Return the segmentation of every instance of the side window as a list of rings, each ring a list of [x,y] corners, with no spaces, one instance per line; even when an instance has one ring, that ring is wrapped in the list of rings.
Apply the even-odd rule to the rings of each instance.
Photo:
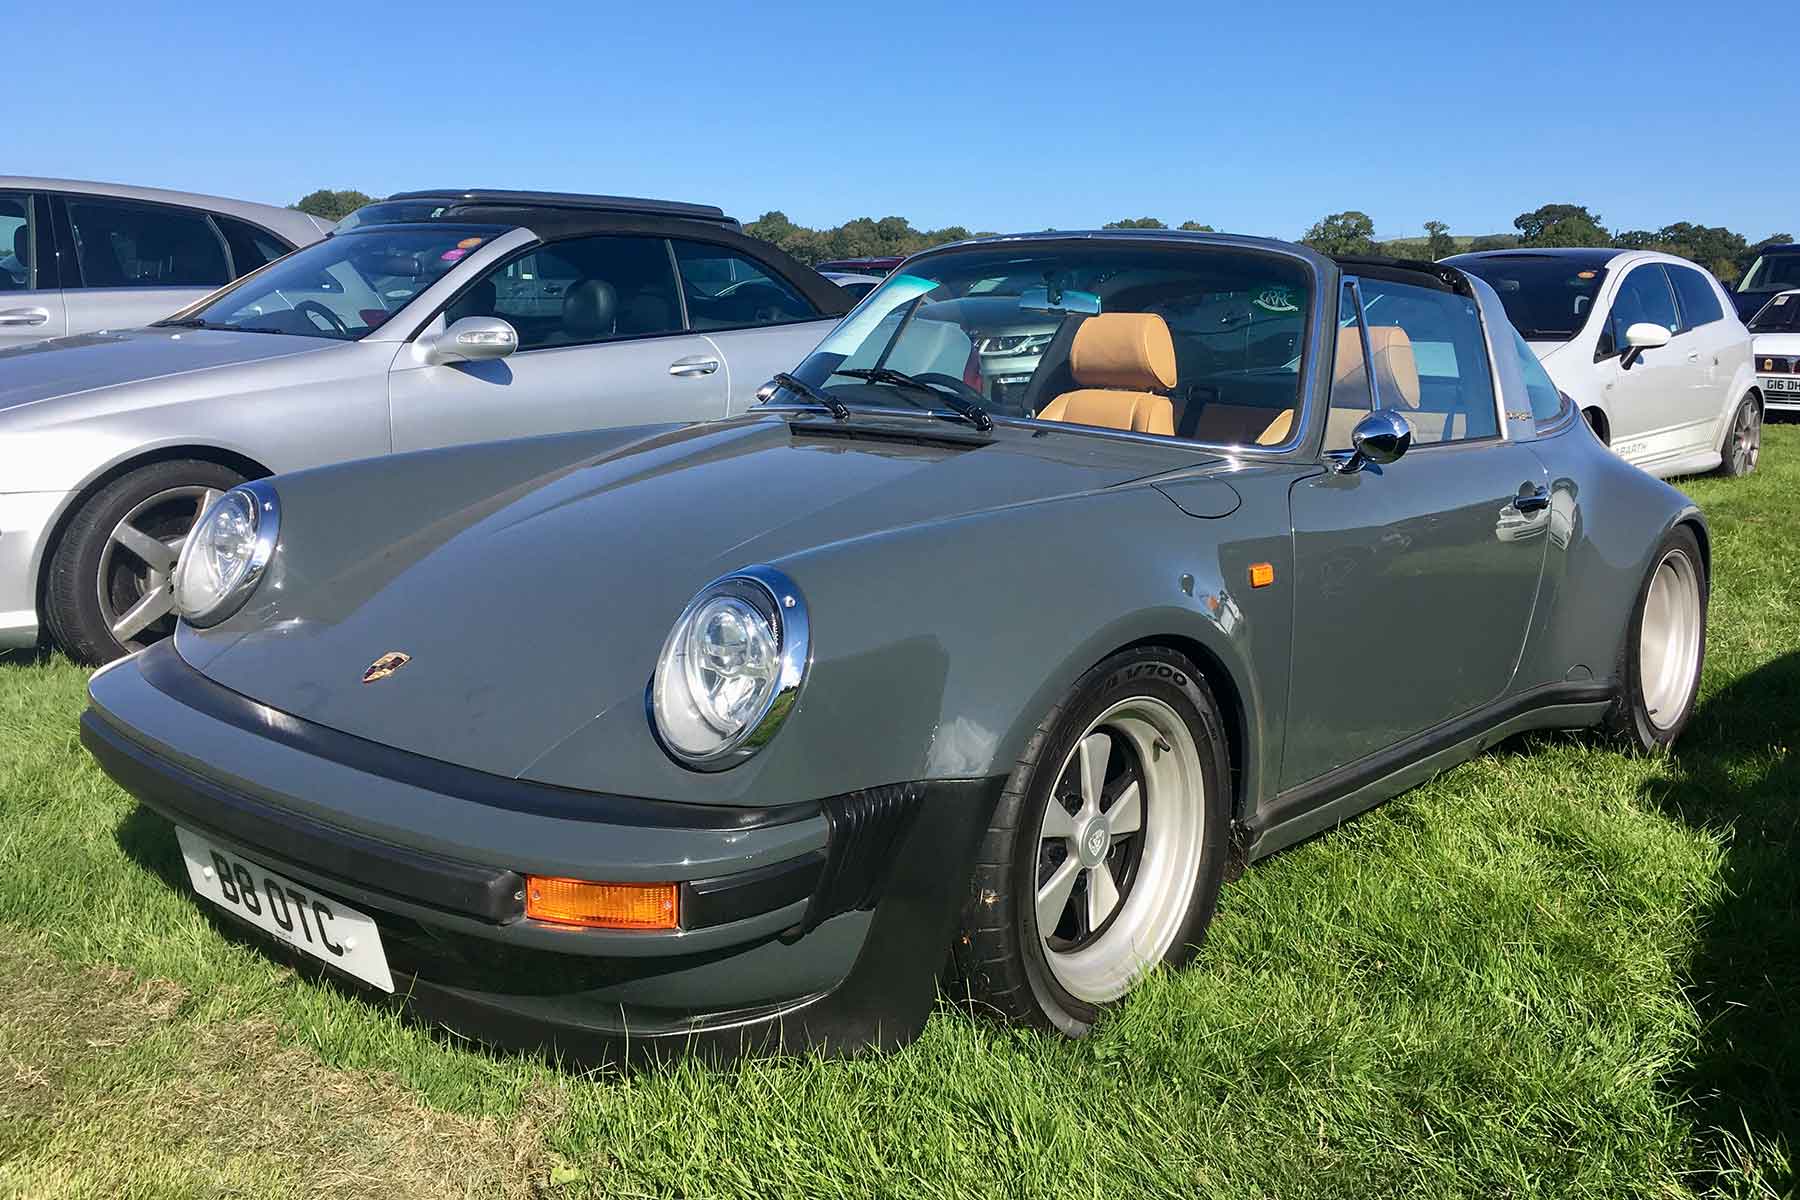
[[[13,193],[0,193],[0,292],[30,290],[38,287],[34,243],[34,209],[32,197],[27,194]]]
[[[1683,330],[1696,328],[1721,319],[1724,314],[1716,293],[1710,282],[1695,269],[1670,265],[1665,268],[1673,284],[1678,299]]]
[[[751,258],[727,247],[677,240],[673,244],[687,304],[690,325],[695,331],[811,320],[819,317],[816,309],[792,287]]]
[[[294,248],[274,235],[248,223],[216,212],[212,217],[224,235],[230,250],[234,277],[240,277],[290,252]]]
[[[66,205],[75,245],[75,254],[84,287],[212,287],[224,284],[232,278],[223,244],[204,214],[191,210],[98,198],[70,198]]]
[[[448,322],[473,316],[499,316],[515,326],[522,351],[682,331],[680,303],[666,245],[662,239],[630,236],[597,236],[569,239],[537,247],[498,266],[462,293],[445,311]]]
[[[1416,445],[1496,437],[1499,433],[1492,372],[1475,300],[1454,292],[1365,276],[1359,280],[1380,407],[1398,409],[1413,426]],[[1337,429],[1335,420],[1326,448],[1348,448],[1350,428]],[[1361,346],[1347,365],[1340,351],[1339,366],[1348,366],[1351,383],[1361,383]]]
[[[1656,263],[1634,268],[1623,280],[1610,310],[1606,334],[1599,348],[1601,355],[1615,354],[1625,343],[1625,333],[1632,324],[1649,322],[1661,325],[1673,333],[1680,327],[1673,297],[1662,267]]]
[[[1541,422],[1551,420],[1561,413],[1563,397],[1536,354],[1515,328],[1511,334],[1521,368],[1534,420]]]

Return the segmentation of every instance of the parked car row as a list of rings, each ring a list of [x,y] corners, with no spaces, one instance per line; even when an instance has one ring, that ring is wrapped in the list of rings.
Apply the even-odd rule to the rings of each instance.
[[[221,492],[248,479],[349,459],[491,439],[655,422],[697,422],[743,412],[773,373],[800,360],[851,304],[842,291],[768,244],[749,239],[715,206],[535,193],[438,191],[404,194],[353,213],[336,232],[147,327],[111,329],[0,351],[0,439],[8,448],[8,478],[0,493],[0,647],[34,645],[43,632],[80,661],[102,662],[166,636],[174,628],[172,569],[188,529]]]
[[[1490,251],[1451,257],[1444,262],[1480,276],[1498,291],[1512,321],[1538,355],[1554,383],[1573,400],[1601,440],[1625,460],[1663,477],[1721,470],[1733,476],[1753,471],[1760,451],[1764,395],[1753,368],[1749,334],[1715,277],[1685,260],[1661,253],[1604,249]]]
[[[0,563],[15,641],[47,624],[61,645],[94,660],[143,647],[93,674],[81,736],[108,773],[171,824],[193,890],[273,950],[496,1044],[546,1045],[583,1058],[690,1048],[896,1046],[919,1031],[952,959],[959,989],[1006,1018],[1079,1036],[1155,965],[1185,962],[1205,933],[1226,871],[1309,837],[1522,729],[1597,727],[1642,752],[1673,743],[1694,710],[1712,577],[1705,518],[1683,495],[1607,450],[1584,411],[1606,414],[1614,445],[1678,429],[1646,455],[1654,468],[1694,459],[1755,385],[1740,323],[1658,257],[1550,262],[1538,276],[1588,297],[1557,325],[1530,325],[1525,263],[1341,259],[1269,240],[1143,230],[985,238],[921,253],[886,273],[860,304],[709,209],[597,198],[435,192],[396,197],[157,325],[0,351],[0,446],[28,486],[0,500]],[[1704,367],[1679,385],[1702,417],[1636,418],[1634,384],[1692,353]],[[1565,343],[1540,359],[1516,324]],[[1597,373],[1558,377],[1562,354]]]
[[[45,178],[0,176],[0,347],[106,328],[128,328],[149,324],[225,284],[331,232],[331,223],[291,209],[160,189]]]

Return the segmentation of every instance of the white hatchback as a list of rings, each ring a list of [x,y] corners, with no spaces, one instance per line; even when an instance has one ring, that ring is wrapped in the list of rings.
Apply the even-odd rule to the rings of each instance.
[[[1497,290],[1512,322],[1537,353],[1555,384],[1579,406],[1598,435],[1621,457],[1654,475],[1665,477],[1719,470],[1734,476],[1753,471],[1759,454],[1764,396],[1752,364],[1751,336],[1715,277],[1686,260],[1656,252],[1582,248],[1490,251],[1455,256],[1443,261],[1482,278]]]
[[[1748,322],[1753,338],[1754,362],[1758,385],[1769,411],[1800,413],[1800,289],[1791,289],[1775,295]]]

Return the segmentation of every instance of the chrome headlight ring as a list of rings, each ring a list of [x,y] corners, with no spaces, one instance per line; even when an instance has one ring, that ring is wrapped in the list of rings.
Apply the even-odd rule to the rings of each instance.
[[[172,572],[175,607],[182,620],[199,629],[217,625],[241,610],[258,586],[274,554],[280,531],[280,503],[275,488],[266,480],[254,480],[228,490],[195,521]],[[227,551],[229,562],[222,576],[219,551]],[[225,538],[236,538],[236,546],[226,545]]]
[[[682,611],[666,639],[646,693],[647,716],[658,741],[676,762],[694,770],[720,771],[742,763],[773,738],[797,700],[811,662],[810,626],[805,598],[791,578],[771,566],[755,565],[724,576],[703,587]]]

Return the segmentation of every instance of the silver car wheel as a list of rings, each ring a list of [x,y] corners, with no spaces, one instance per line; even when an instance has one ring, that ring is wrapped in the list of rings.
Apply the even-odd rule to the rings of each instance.
[[[1697,685],[1703,620],[1698,570],[1692,558],[1680,547],[1667,551],[1654,570],[1645,599],[1639,636],[1639,672],[1646,715],[1657,729],[1668,730],[1681,718]]]
[[[1741,405],[1734,426],[1732,441],[1733,474],[1739,475],[1748,474],[1754,470],[1760,454],[1760,438],[1761,424],[1760,415],[1754,403],[1748,401]]]
[[[131,649],[140,636],[173,615],[172,571],[184,541],[199,516],[223,493],[218,489],[197,485],[172,488],[156,493],[133,507],[113,528],[102,551],[96,574],[97,596],[104,621],[119,644]]]
[[[1088,1004],[1103,1004],[1124,995],[1146,968],[1165,959],[1187,918],[1197,884],[1205,841],[1205,778],[1192,733],[1177,712],[1161,700],[1139,695],[1119,702],[1097,717],[1078,740],[1059,772],[1040,826],[1034,907],[1038,932],[1047,963],[1056,981],[1073,997]]]

